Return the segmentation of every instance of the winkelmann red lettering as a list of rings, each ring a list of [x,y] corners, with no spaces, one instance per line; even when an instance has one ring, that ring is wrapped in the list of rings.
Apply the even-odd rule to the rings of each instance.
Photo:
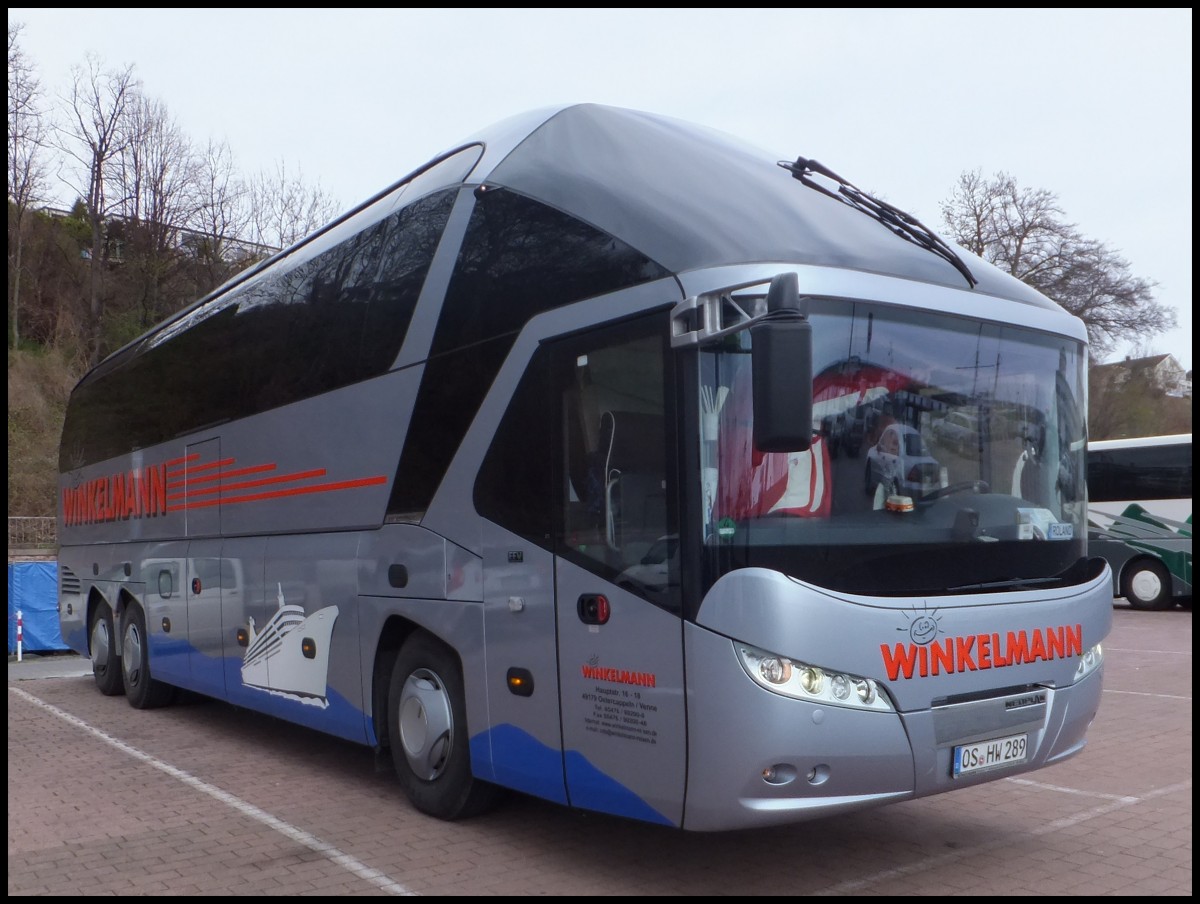
[[[154,517],[166,514],[166,464],[116,474],[90,480],[79,486],[62,489],[65,525],[72,526],[127,520],[131,518]]]
[[[655,673],[636,672],[628,670],[587,665],[582,665],[582,674],[585,679],[596,680],[647,687],[656,687]]]
[[[932,642],[928,647],[901,643],[880,645],[884,668],[889,680],[1002,668],[1015,665],[1081,656],[1083,651],[1082,624],[1071,626],[1055,626],[1027,631],[1011,631],[1002,637],[999,633],[960,636]]]
[[[958,663],[957,671],[969,670],[974,671],[977,667],[972,657],[972,648],[976,640],[976,636],[955,637],[956,652],[956,656]]]

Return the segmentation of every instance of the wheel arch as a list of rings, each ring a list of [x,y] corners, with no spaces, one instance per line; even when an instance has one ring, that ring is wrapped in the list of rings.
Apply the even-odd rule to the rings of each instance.
[[[91,627],[95,616],[100,606],[107,606],[112,614],[114,636],[110,640],[117,655],[121,653],[121,640],[119,636],[120,632],[117,628],[119,624],[122,610],[120,606],[120,597],[118,597],[118,605],[114,606],[100,588],[92,586],[89,592],[86,605],[85,628],[89,658],[93,656]]]
[[[396,659],[404,642],[417,633],[424,633],[442,645],[457,661],[461,675],[463,670],[462,657],[454,646],[435,632],[411,619],[401,615],[392,615],[384,622],[376,644],[371,676],[371,716],[376,742],[376,749],[382,750],[390,747],[387,708],[390,682]]]
[[[117,604],[114,610],[114,618],[117,625],[123,625],[125,616],[131,606],[136,606],[142,611],[143,617],[148,619],[149,615],[142,601],[132,592],[123,586],[117,593]],[[121,652],[124,641],[124,630],[118,630],[119,640],[117,652]]]

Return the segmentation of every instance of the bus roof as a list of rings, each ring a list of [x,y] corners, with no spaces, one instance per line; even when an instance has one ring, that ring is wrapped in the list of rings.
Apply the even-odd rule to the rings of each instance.
[[[963,276],[944,259],[901,238],[862,213],[802,185],[779,162],[794,159],[800,147],[782,155],[755,148],[730,135],[664,116],[598,104],[577,104],[506,120],[473,137],[488,149],[468,181],[503,186],[562,209],[622,239],[670,271],[680,273],[699,268],[766,261],[781,261],[856,269],[967,289]],[[974,291],[1048,308],[1057,307],[1047,298],[1011,276],[960,249],[980,284]]]

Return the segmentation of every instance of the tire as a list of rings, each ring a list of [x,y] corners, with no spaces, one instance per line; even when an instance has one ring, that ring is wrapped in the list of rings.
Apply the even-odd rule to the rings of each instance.
[[[445,820],[456,820],[476,815],[493,806],[499,796],[499,788],[475,778],[471,771],[463,682],[456,657],[442,644],[425,632],[417,632],[404,643],[394,665],[388,693],[388,730],[393,762],[400,784],[414,807],[421,812]]]
[[[123,623],[122,670],[127,700],[135,709],[149,709],[161,707],[171,702],[175,692],[175,687],[153,679],[144,614],[139,606],[131,604],[127,608]]]
[[[121,661],[116,652],[116,636],[112,611],[106,603],[99,603],[93,613],[89,634],[89,649],[95,683],[102,694],[109,696],[117,696],[124,692],[124,688]]]
[[[1158,559],[1143,559],[1130,563],[1122,579],[1122,594],[1134,609],[1158,611],[1169,608],[1173,605],[1171,576],[1165,566]]]

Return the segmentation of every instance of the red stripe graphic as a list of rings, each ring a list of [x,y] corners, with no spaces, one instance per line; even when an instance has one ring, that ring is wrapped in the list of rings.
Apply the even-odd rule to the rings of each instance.
[[[378,485],[386,482],[386,476],[370,477],[332,483],[284,489],[271,492],[242,496],[228,497],[169,506],[171,511],[237,503],[260,501],[268,499],[323,492],[336,491]]]
[[[326,476],[326,470],[322,468],[289,475],[282,475],[251,481],[246,481],[193,490],[186,493],[169,494],[167,498],[171,501],[209,495],[236,490],[247,489],[255,487]]]
[[[168,482],[168,489],[177,491],[167,494],[167,511],[172,512],[229,504],[253,502],[317,493],[333,492],[384,484],[388,478],[382,475],[323,483],[302,483],[327,476],[325,467],[249,480],[226,482],[231,478],[246,476],[276,470],[277,463],[267,463],[222,471],[237,460],[229,458],[196,464],[197,455],[191,455],[184,459],[173,460],[170,465],[186,464],[185,471],[171,472],[168,476],[176,479]],[[302,484],[256,493],[245,493],[241,491],[292,483]]]
[[[199,458],[199,453],[193,453],[184,457],[168,460],[165,464],[168,469],[176,467]]]
[[[213,468],[219,468],[224,465],[231,464],[236,460],[231,458],[193,466],[187,466],[183,472],[178,471],[168,472],[167,476],[168,480],[182,478],[188,478],[197,471],[211,470]],[[187,460],[191,460],[198,456],[189,456]]]
[[[255,466],[220,472],[216,474],[195,478],[190,478],[187,483],[198,483],[219,480],[228,477],[241,476],[273,470],[277,467],[274,463]],[[185,482],[181,480],[174,480],[167,483],[168,489],[175,489],[185,486]]]

